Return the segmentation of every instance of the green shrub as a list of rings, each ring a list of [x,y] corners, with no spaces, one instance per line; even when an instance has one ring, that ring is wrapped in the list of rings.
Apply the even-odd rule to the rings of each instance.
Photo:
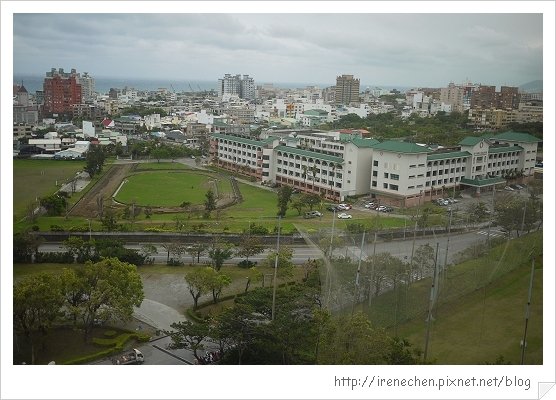
[[[62,364],[69,365],[82,364],[96,360],[100,358],[107,357],[114,354],[121,352],[124,348],[110,348],[98,352],[66,361]]]
[[[50,230],[53,232],[62,232],[66,230],[62,227],[58,225],[50,225]]]
[[[112,330],[108,330],[103,333],[103,335],[107,337],[113,337],[117,335],[119,333],[116,331]]]
[[[194,321],[194,322],[201,323],[205,322],[205,320],[200,316],[191,308],[187,309],[186,313],[189,318],[190,319]]]

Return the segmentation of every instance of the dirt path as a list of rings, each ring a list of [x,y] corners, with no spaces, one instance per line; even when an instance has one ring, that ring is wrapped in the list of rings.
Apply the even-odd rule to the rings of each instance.
[[[132,170],[135,164],[114,164],[105,174],[83,198],[73,207],[69,213],[72,216],[79,216],[91,218],[97,216],[98,209],[97,204],[97,200],[99,196],[104,199],[105,205],[109,205],[111,202],[111,197],[121,182]]]

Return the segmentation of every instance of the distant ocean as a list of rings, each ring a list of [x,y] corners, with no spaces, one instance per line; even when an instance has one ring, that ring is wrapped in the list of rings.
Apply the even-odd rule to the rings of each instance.
[[[198,91],[217,90],[218,82],[218,77],[213,81],[187,80],[159,80],[137,79],[115,78],[99,78],[92,76],[95,80],[95,91],[101,93],[108,93],[111,88],[121,88],[127,87],[145,91],[154,91],[160,88],[165,88],[171,91],[181,92]],[[29,93],[33,94],[38,90],[43,90],[44,75],[40,76],[26,75],[14,75],[13,84],[23,84]],[[254,80],[256,85],[271,84],[275,87],[288,89],[304,88],[308,86],[316,86],[322,89],[335,85],[335,82],[325,83],[276,82],[267,82]],[[378,86],[384,89],[391,89],[395,88],[401,91],[409,89],[408,87],[382,86]],[[367,87],[374,87],[377,85],[365,85],[361,84],[361,90]]]

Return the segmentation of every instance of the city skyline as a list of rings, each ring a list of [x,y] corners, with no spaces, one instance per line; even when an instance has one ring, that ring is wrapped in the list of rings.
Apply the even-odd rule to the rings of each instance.
[[[338,75],[351,74],[365,83],[382,85],[419,86],[441,87],[450,82],[460,83],[467,80],[484,84],[516,86],[542,78],[543,43],[541,14],[343,14],[340,22],[337,14],[221,14],[14,14],[13,58],[14,75],[42,75],[52,67],[75,68],[81,72],[87,71],[94,77],[105,77],[137,79],[181,79],[216,80],[225,74],[250,74],[257,83],[286,82],[329,83],[333,86]],[[91,51],[103,57],[90,57]]]

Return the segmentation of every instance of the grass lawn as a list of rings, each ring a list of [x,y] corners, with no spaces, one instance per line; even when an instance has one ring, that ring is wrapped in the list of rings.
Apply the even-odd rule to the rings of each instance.
[[[203,204],[206,192],[211,188],[214,192],[213,176],[204,174],[181,172],[169,172],[155,171],[137,174],[129,176],[126,183],[122,187],[116,196],[116,200],[123,203],[129,204],[136,200],[138,205],[146,206],[148,205],[174,207],[179,206],[182,202],[187,201],[193,204]],[[218,187],[219,194],[223,195],[227,193],[229,186],[224,183]]]
[[[30,203],[35,202],[36,198],[47,196],[56,192],[59,188],[56,184],[60,185],[66,182],[69,178],[73,178],[76,172],[81,171],[85,165],[85,161],[45,160],[23,160],[17,159],[13,161],[13,187],[14,219],[17,221],[24,217],[26,208]]]
[[[138,163],[135,171],[141,171],[164,170],[190,170],[191,168],[185,164],[173,162],[161,162],[159,163],[155,162],[150,163]]]

